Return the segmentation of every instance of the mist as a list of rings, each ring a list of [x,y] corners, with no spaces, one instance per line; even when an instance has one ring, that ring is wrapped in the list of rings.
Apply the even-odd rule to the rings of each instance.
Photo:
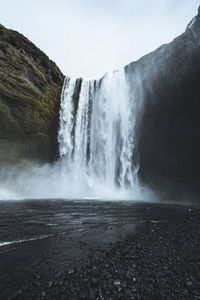
[[[14,166],[9,166],[1,167],[0,174],[0,200],[16,200],[39,199],[61,199],[70,200],[75,199],[80,200],[95,199],[104,201],[109,200],[115,201],[122,200],[143,201],[157,202],[158,200],[156,194],[149,188],[141,185],[134,189],[120,189],[116,187],[115,189],[104,186],[106,185],[101,184],[94,180],[88,184],[88,179],[83,171],[72,172],[68,171],[67,173],[61,161],[56,162],[53,164],[46,164],[42,165],[35,162],[25,160]]]

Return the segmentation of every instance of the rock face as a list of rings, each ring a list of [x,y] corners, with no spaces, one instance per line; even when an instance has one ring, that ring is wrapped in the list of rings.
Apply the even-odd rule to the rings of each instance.
[[[23,158],[36,158],[42,161],[52,161],[56,154],[57,140],[58,117],[60,101],[60,95],[64,77],[60,70],[48,57],[26,38],[22,35],[15,31],[7,29],[0,24],[0,146],[0,162],[12,160],[13,161]]]
[[[161,46],[160,48],[137,61],[126,66],[126,71],[131,84],[133,87],[136,75],[142,86],[143,96],[143,104],[140,125],[138,131],[138,146],[140,158],[140,177],[142,181],[158,186],[169,181],[182,184],[187,185],[193,189],[199,189],[200,169],[200,10],[198,14],[189,25],[184,33],[178,37],[169,44]]]

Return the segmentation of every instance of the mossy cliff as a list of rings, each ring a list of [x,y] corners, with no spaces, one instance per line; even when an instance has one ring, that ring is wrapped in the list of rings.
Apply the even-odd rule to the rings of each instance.
[[[35,158],[42,161],[50,161],[54,159],[57,149],[57,134],[59,115],[60,97],[64,76],[56,65],[40,50],[24,36],[15,31],[6,29],[4,26],[0,25],[0,162],[8,160],[16,160],[22,158]]]

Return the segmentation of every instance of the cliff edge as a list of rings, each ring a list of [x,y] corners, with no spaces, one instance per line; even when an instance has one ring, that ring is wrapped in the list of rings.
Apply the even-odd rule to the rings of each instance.
[[[0,162],[9,161],[14,161],[23,158],[33,158],[42,161],[50,161],[54,159],[57,149],[57,132],[59,116],[60,97],[64,76],[56,65],[38,48],[20,33],[6,28],[0,24]]]
[[[200,179],[200,8],[197,15],[187,27],[184,33],[177,37],[170,43],[162,46],[153,52],[143,57],[136,62],[131,63],[125,68],[130,82],[131,90],[135,88],[135,77],[141,86],[142,95],[139,95],[142,100],[142,105],[139,123],[138,134],[138,150],[140,158],[140,168],[139,173],[141,181],[150,184],[155,188],[162,186],[167,191],[167,184],[175,186],[179,183],[184,193],[185,187],[189,187],[192,191],[200,191],[199,183]]]

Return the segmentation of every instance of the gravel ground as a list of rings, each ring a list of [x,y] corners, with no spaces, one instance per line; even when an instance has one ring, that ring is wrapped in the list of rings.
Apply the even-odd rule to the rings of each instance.
[[[22,288],[9,299],[11,299],[73,299],[146,299],[150,300],[161,299],[200,299],[200,222],[199,213],[194,216],[190,215],[187,219],[176,219],[168,221],[141,221],[134,232],[127,235],[122,239],[110,245],[108,249],[101,248],[97,251],[91,253],[88,264],[81,267],[73,268],[64,272],[55,273],[54,277],[49,281],[36,275],[31,288],[27,290]]]

